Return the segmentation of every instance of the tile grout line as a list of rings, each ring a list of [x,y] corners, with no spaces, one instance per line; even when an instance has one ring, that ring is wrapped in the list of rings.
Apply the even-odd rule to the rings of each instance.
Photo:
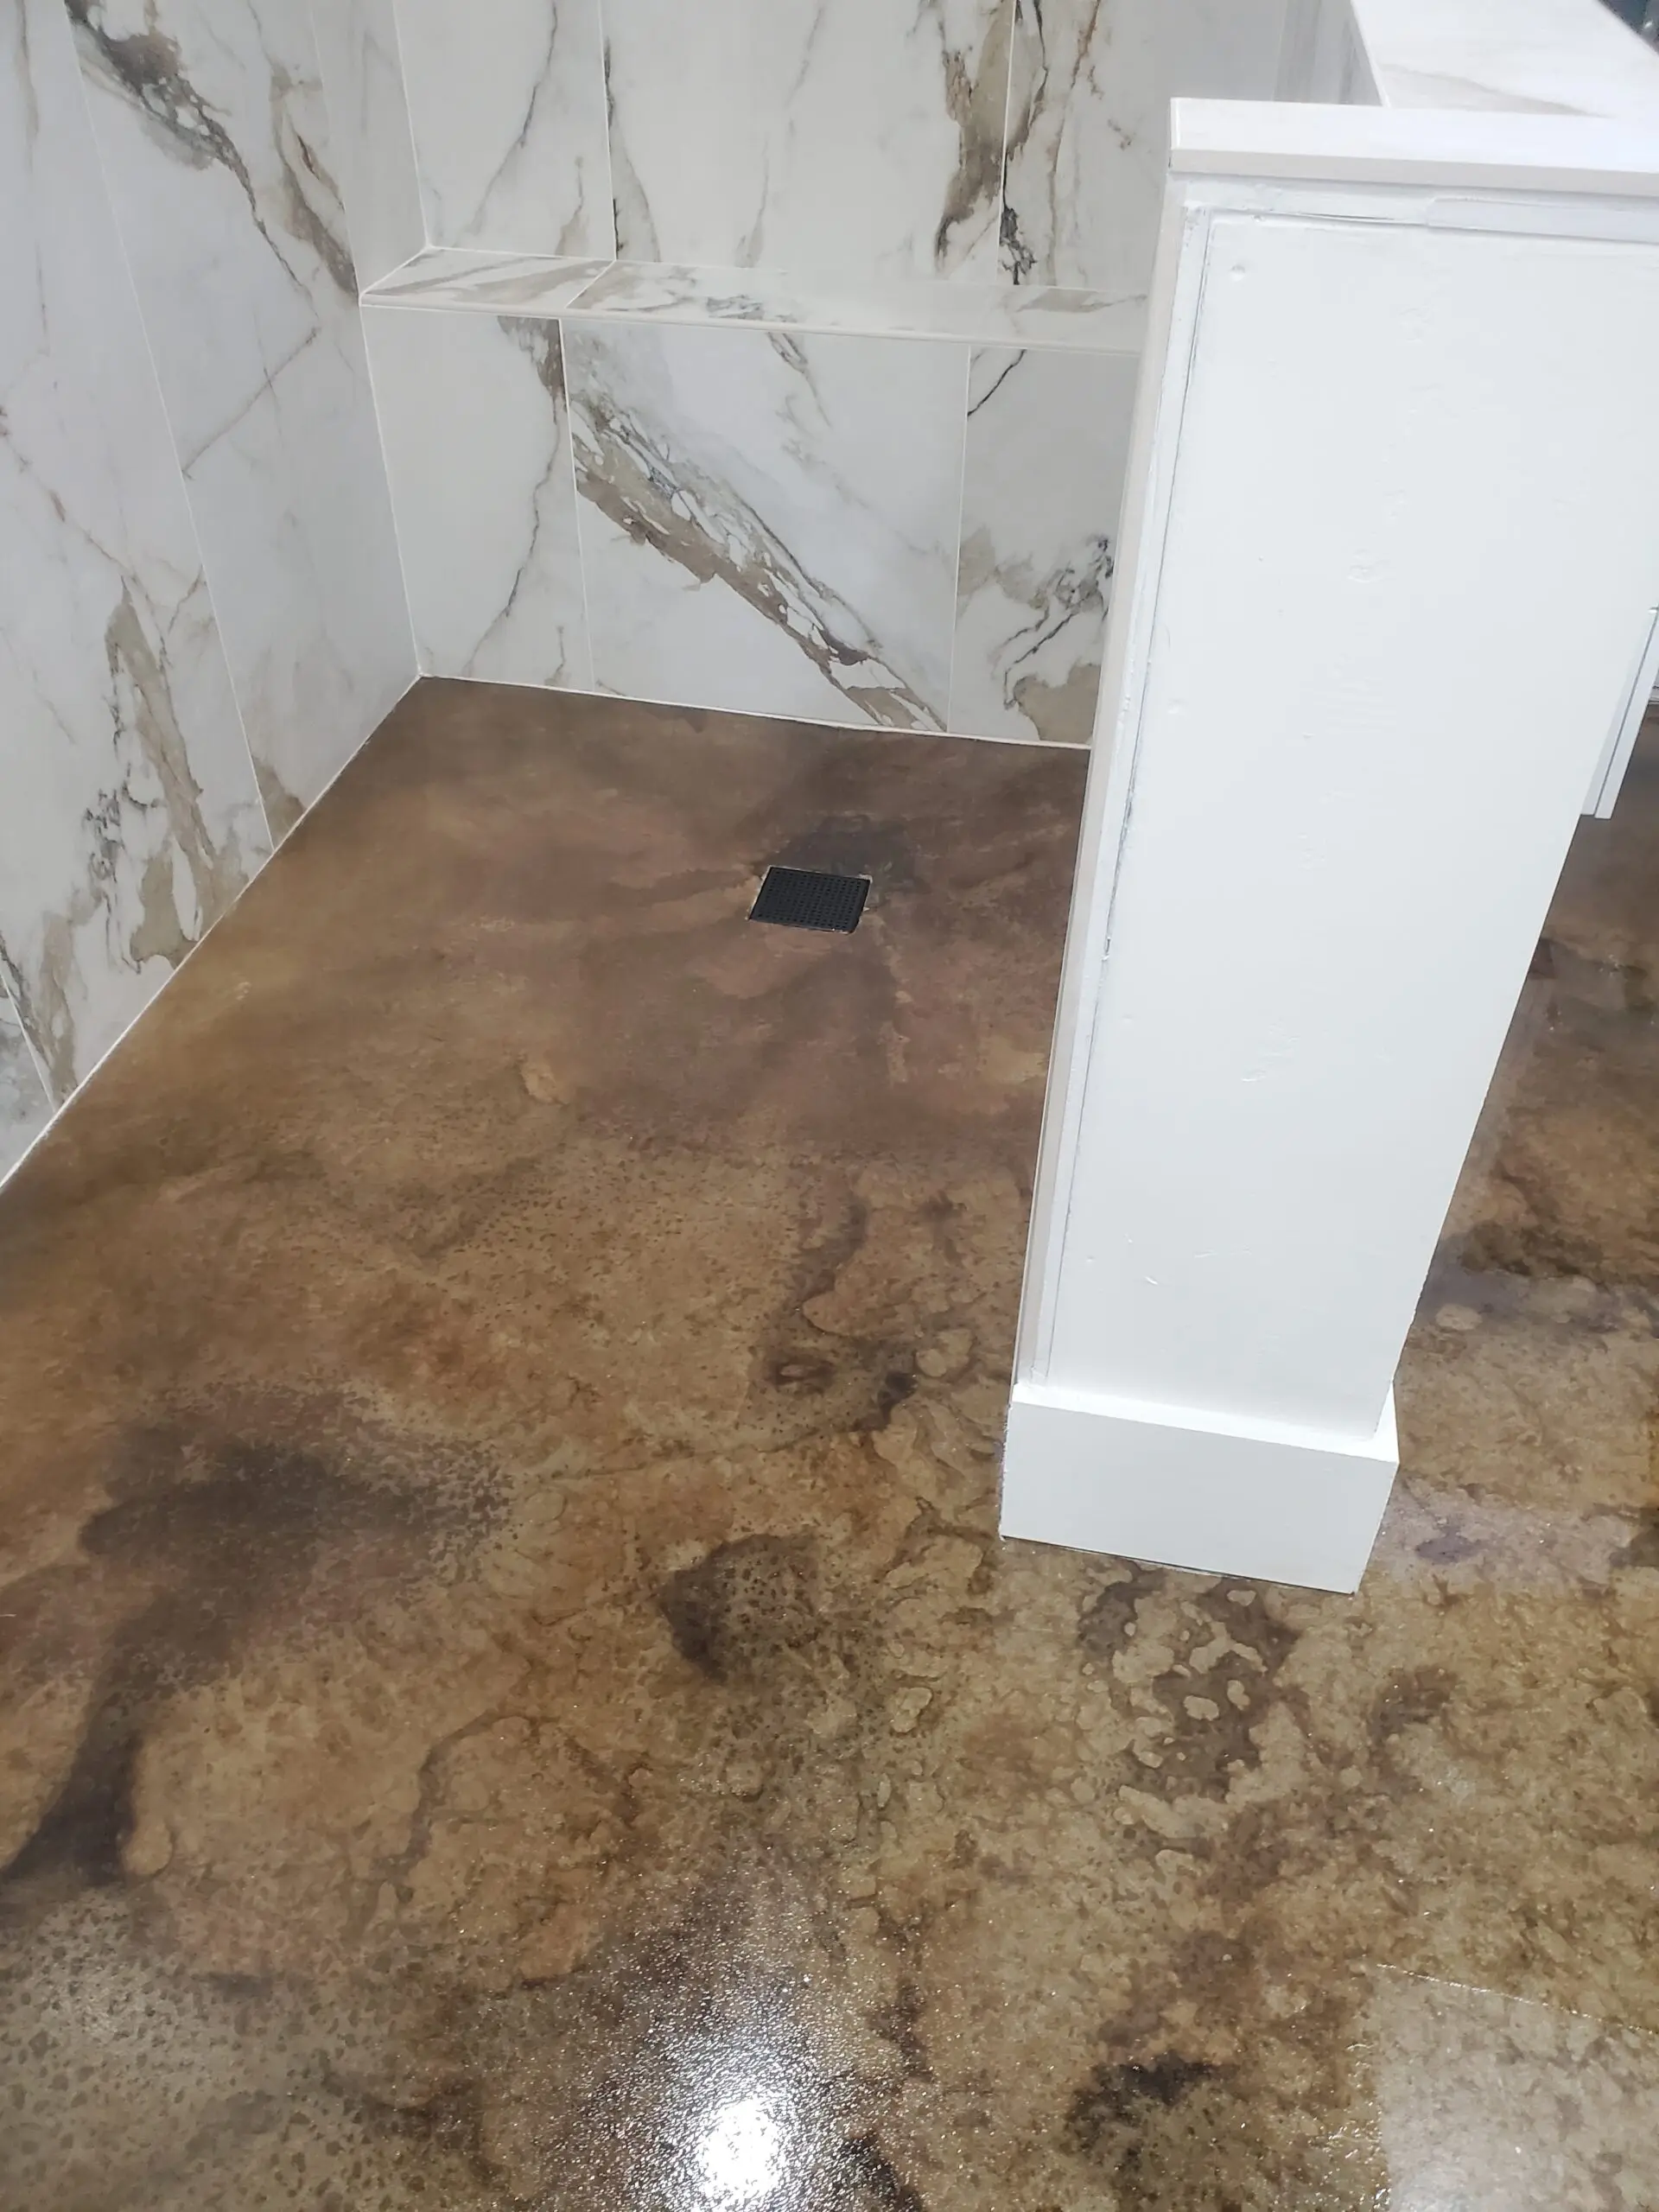
[[[1008,48],[1005,86],[997,194],[995,210],[995,264],[1000,275],[1002,271],[1002,230],[1007,210],[1009,162],[1009,133],[1012,111],[1015,53],[1021,35],[1020,0],[1008,0]]]
[[[433,670],[423,672],[423,681],[467,683],[542,694],[552,699],[570,696],[594,698],[615,705],[639,704],[681,713],[715,714],[740,720],[799,726],[815,730],[836,732],[854,737],[941,741],[973,746],[1000,745],[1050,753],[1077,755],[1087,759],[1092,748],[1084,745],[1003,734],[984,734],[906,725],[833,721],[796,712],[785,715],[703,704],[692,700],[667,698],[634,691],[624,693],[595,686],[552,685],[525,679]]]
[[[604,181],[607,200],[606,219],[611,242],[611,259],[613,266],[620,251],[612,138],[612,105],[610,86],[608,29],[606,17],[604,0],[593,0],[599,32],[598,73],[601,114],[603,118]]]
[[[957,663],[962,614],[962,567],[969,429],[974,363],[978,349],[970,343],[963,347],[965,358],[962,390],[960,453],[952,585],[950,635],[944,719],[944,733],[950,735],[955,717]]]
[[[61,1107],[54,1103],[53,1088],[47,1069],[5,976],[3,966],[0,966],[0,1002],[10,1011],[31,1064],[35,1069],[48,1111],[48,1126]]]
[[[425,188],[408,84],[408,77],[398,0],[386,0],[397,67],[401,110],[407,135],[423,239],[423,251],[433,250],[435,243],[431,238]]]
[[[383,426],[369,342],[360,283],[352,306],[355,315],[371,410],[387,498],[387,511],[410,641],[413,677],[387,709],[359,739],[321,786],[304,806],[284,836],[283,842],[319,803],[421,676],[419,642],[416,633]],[[387,0],[402,111],[409,134],[410,151],[416,183],[417,207],[420,202],[419,170],[414,148],[412,118],[410,114],[396,0]],[[319,91],[332,134],[334,122],[316,33],[314,4],[305,10]],[[344,186],[339,183],[340,152],[331,137],[329,149],[354,277],[356,274],[355,251],[351,240],[351,216]],[[421,225],[424,249],[427,238],[423,212]]]
[[[576,468],[575,448],[575,407],[570,353],[563,318],[556,318],[560,347],[561,370],[565,404],[565,425],[577,552],[578,576],[582,593],[584,638],[587,652],[587,670],[591,683],[597,686],[597,664],[592,620],[588,575],[588,553],[582,516],[583,500]]]
[[[404,531],[397,517],[397,505],[370,340],[370,318],[359,300],[358,314],[372,412],[392,524],[393,546],[397,565],[400,589],[408,625],[416,681],[424,673],[422,640],[415,625],[404,548]],[[372,734],[368,732],[351,757]]]

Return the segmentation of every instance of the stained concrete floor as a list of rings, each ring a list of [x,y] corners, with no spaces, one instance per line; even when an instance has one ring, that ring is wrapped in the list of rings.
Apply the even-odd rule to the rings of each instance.
[[[1583,830],[1401,1376],[1405,1468],[1375,1564],[1353,1601],[996,1542],[996,1454],[1082,764],[1041,750],[832,734],[470,686],[426,685],[409,700],[1,1197],[0,2202],[33,2212],[528,2207],[650,2212],[1522,2212],[1658,2206],[1659,1496],[1649,1456],[1659,1389],[1659,764],[1644,755],[1617,822]],[[877,888],[855,938],[810,938],[746,923],[755,870],[769,858],[870,868]]]

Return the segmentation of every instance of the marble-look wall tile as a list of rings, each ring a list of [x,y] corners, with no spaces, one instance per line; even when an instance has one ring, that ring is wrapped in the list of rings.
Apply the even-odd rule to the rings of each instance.
[[[360,322],[354,311],[334,344],[305,348],[230,430],[200,456],[188,480],[210,563],[210,575],[273,825],[280,836],[321,794],[416,677],[416,664]]]
[[[965,346],[717,327],[570,321],[564,327],[594,677],[601,690],[673,702],[894,728],[942,728],[947,714],[967,359]]]
[[[421,251],[427,242],[393,0],[309,0],[329,120],[329,137],[348,219],[352,255],[359,284],[372,284]]]
[[[1085,745],[1091,736],[1139,362],[1134,356],[994,346],[976,349],[970,374],[950,729],[959,734]]]
[[[0,14],[0,969],[55,1103],[63,1102],[244,886],[269,849],[269,839],[168,428],[101,179],[61,0],[17,0]]]
[[[586,318],[594,315],[698,322],[723,321],[798,331],[827,330],[994,342],[1001,340],[1136,353],[1144,342],[1145,302],[1109,301],[1104,295],[1041,287],[913,279],[882,282],[831,276],[803,280],[781,271],[618,263],[573,293],[567,312]],[[463,305],[475,280],[465,276],[443,287],[448,299]]]
[[[847,267],[869,276],[994,275],[1012,0],[936,0],[899,7],[883,0],[605,0],[605,22],[619,253],[629,259],[807,270]]]
[[[356,303],[356,277],[333,174],[315,43],[304,0],[67,0],[103,157],[188,486],[267,811],[279,834],[321,792],[412,678],[415,663]]]
[[[478,245],[513,252],[609,257],[614,244],[600,0],[397,0],[405,76],[428,235],[435,245]],[[689,18],[701,22],[701,6]]]
[[[42,1078],[17,1014],[7,993],[0,988],[0,1179],[10,1172],[48,1122],[53,1109]]]
[[[1112,300],[1103,294],[1040,286],[910,278],[881,282],[836,274],[802,279],[787,272],[496,254],[476,249],[433,248],[370,289],[371,302],[524,315],[735,323],[799,332],[823,331],[1069,346],[1094,351],[1138,353],[1145,344],[1145,299]]]
[[[421,668],[424,672],[553,686],[591,688],[560,324],[555,320],[368,306],[364,314]]]
[[[1167,161],[1169,101],[1178,96],[1267,99],[1276,91],[1287,0],[1017,0],[1002,222],[1003,272],[1014,281],[1098,288],[1111,294],[1144,293],[1149,285]]]
[[[372,289],[372,299],[436,308],[461,307],[489,314],[556,315],[616,264],[599,258],[517,255],[471,248],[436,247],[427,250],[416,263]]]
[[[1349,0],[1289,0],[1278,94],[1283,99],[1333,105],[1377,105],[1378,94]]]

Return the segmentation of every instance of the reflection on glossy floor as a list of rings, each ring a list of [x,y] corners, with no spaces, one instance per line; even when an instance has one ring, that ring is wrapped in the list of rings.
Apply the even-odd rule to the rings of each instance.
[[[995,1456],[1082,764],[1041,751],[805,731],[477,687],[428,686],[408,702],[0,1200],[3,1736],[0,1739],[0,2202],[35,2212],[528,2207],[650,2212],[1649,2211],[1659,2201],[1659,1993],[1652,1956],[1659,1705],[1659,1508],[1648,1454],[1659,1379],[1658,771],[1643,762],[1617,823],[1585,830],[1402,1377],[1407,1474],[1359,1599],[1268,1590],[995,1541]],[[805,938],[743,919],[755,869],[768,858],[870,868],[877,889],[855,938]]]

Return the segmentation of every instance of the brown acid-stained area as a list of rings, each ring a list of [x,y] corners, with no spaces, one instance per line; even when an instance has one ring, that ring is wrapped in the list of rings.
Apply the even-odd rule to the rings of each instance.
[[[1659,1485],[1655,1478],[1659,766],[1643,754],[1615,822],[1582,831],[1401,1374],[1405,1471],[1365,1587],[1354,1600],[998,1542],[996,1459],[1083,767],[1064,753],[798,728],[474,686],[424,685],[407,701],[1,1196],[0,2204],[40,2212],[546,2208],[559,2212],[1346,2212],[1417,2202],[1644,2212],[1659,2203],[1659,1990],[1652,1954],[1659,1734]],[[769,860],[869,872],[875,891],[852,938],[773,931],[744,918]]]

